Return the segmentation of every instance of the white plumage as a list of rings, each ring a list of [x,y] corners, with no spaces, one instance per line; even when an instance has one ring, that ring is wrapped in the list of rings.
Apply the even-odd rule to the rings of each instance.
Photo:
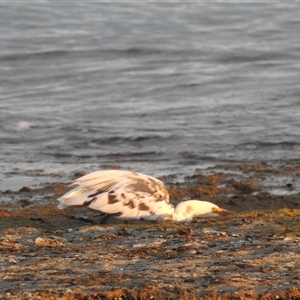
[[[174,209],[173,205],[169,203],[169,194],[164,184],[159,180],[153,177],[143,174],[135,172],[118,170],[108,170],[104,171],[98,171],[91,173],[79,178],[70,185],[76,187],[58,199],[60,201],[59,208],[63,208],[69,206],[85,206],[122,219],[142,219],[147,220],[168,219],[176,221],[191,221],[193,217],[197,216],[205,218],[230,214],[232,213],[209,202],[196,200],[191,200],[182,202]]]

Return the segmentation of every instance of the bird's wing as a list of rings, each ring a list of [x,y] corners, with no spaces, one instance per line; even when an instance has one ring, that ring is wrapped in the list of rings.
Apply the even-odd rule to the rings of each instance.
[[[169,202],[169,195],[167,190],[164,184],[158,179],[145,174],[135,172],[119,170],[107,170],[105,171],[97,171],[86,175],[77,179],[72,185],[76,185],[81,186],[88,187],[96,191],[105,191],[113,187],[116,188],[116,187],[127,186],[133,190],[144,192],[166,201]]]
[[[162,218],[173,213],[174,209],[172,205],[168,203],[169,197],[167,190],[161,181],[153,177],[139,173],[115,170],[93,172],[76,180],[73,184],[78,186],[58,199],[60,202],[59,208],[76,205],[87,206],[93,209],[122,218],[133,219],[153,219]]]

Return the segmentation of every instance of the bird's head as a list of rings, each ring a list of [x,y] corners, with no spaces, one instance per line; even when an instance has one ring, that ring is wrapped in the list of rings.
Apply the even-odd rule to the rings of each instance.
[[[224,209],[223,209],[212,203],[206,201],[194,200],[188,200],[190,201],[185,201],[180,203],[176,208],[173,215],[172,216],[173,219],[177,221],[190,221],[195,217],[206,218],[210,218],[229,215],[233,214],[234,213],[228,210]]]
[[[234,213],[228,210],[224,209],[221,208],[215,205],[215,207],[214,205],[211,209],[211,213],[215,215],[213,216],[225,216],[234,214]]]

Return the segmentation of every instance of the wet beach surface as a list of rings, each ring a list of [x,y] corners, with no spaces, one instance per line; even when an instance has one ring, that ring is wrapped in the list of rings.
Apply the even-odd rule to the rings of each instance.
[[[191,223],[146,222],[110,220],[105,226],[100,224],[101,217],[98,212],[83,208],[56,209],[56,198],[69,189],[65,182],[55,182],[43,183],[38,186],[24,186],[18,190],[1,190],[0,229],[1,271],[0,294],[1,299],[219,299],[295,299],[300,298],[300,219],[299,194],[300,164],[297,160],[277,163],[235,163],[214,166],[177,182],[173,177],[160,178],[167,184],[172,203],[193,198],[210,201],[237,213],[232,217],[206,220],[196,219]],[[30,170],[31,176],[40,177],[44,170],[34,171]],[[73,179],[84,174],[74,172]]]

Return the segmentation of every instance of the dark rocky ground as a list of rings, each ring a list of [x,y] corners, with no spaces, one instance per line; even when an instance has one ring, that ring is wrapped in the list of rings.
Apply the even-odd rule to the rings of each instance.
[[[95,211],[81,208],[56,209],[56,198],[68,190],[65,183],[51,183],[35,188],[25,186],[18,191],[7,190],[0,192],[0,299],[185,299],[300,299],[300,201],[299,197],[300,163],[294,161],[275,164],[262,163],[256,164],[230,164],[212,168],[204,173],[194,175],[181,182],[175,182],[170,178],[162,178],[168,187],[172,202],[176,204],[181,199],[197,199],[208,200],[237,213],[232,217],[205,220],[197,219],[189,224],[182,223],[144,222],[131,221],[126,223],[111,219],[107,225],[100,225],[101,216]]]

